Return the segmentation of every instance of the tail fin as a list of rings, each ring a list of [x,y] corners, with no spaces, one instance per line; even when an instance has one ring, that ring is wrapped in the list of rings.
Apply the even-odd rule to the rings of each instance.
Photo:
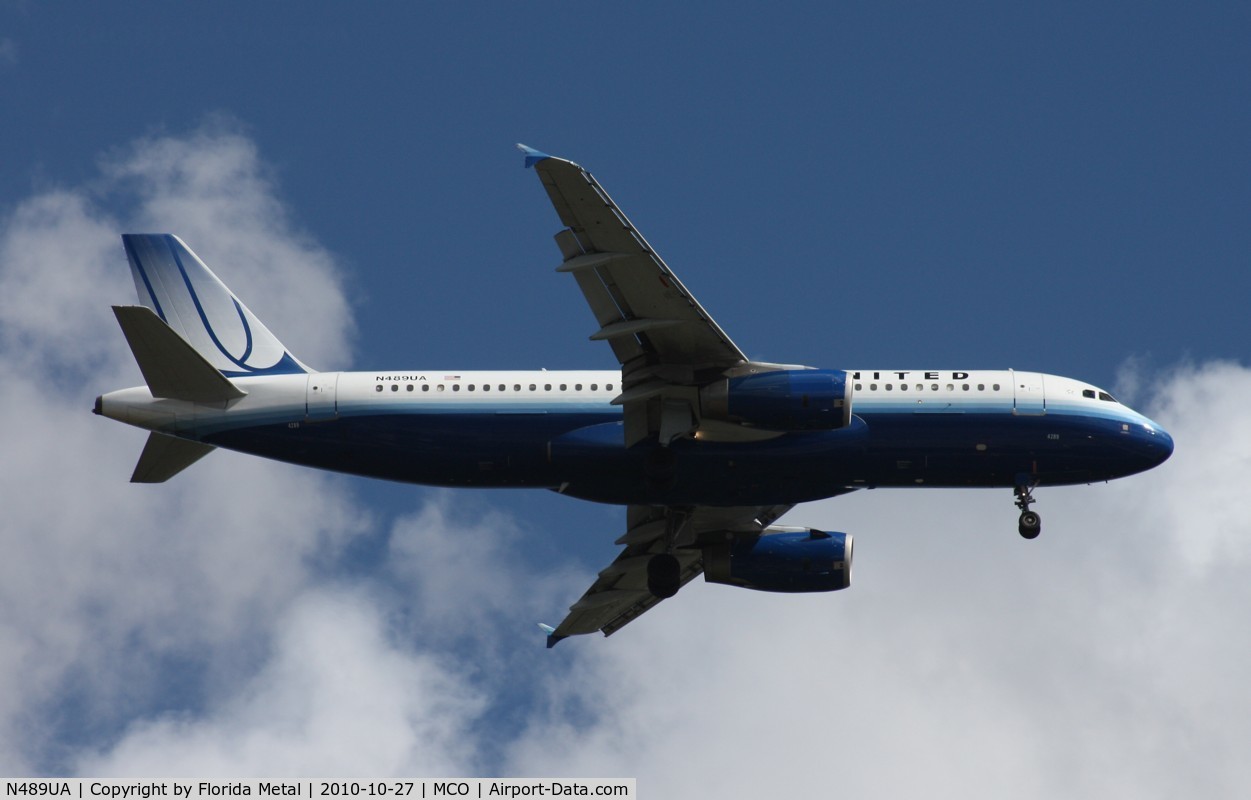
[[[169,234],[122,234],[123,242],[130,264],[140,302],[151,310],[194,348],[208,363],[228,377],[299,373],[312,371],[292,356],[286,348],[177,236]]]

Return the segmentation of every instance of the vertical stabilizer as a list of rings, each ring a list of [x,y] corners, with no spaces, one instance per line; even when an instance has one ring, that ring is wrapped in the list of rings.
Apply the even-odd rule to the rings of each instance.
[[[285,347],[179,238],[170,234],[123,234],[122,238],[130,264],[140,302],[149,308],[184,339],[215,368],[230,377],[310,372]]]

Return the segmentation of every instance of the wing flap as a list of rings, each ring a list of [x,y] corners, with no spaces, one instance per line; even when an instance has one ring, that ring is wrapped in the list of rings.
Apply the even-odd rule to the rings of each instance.
[[[603,340],[609,340],[625,336],[632,336],[638,333],[655,331],[676,325],[682,324],[685,320],[653,318],[639,318],[632,320],[624,320],[608,324],[589,337],[592,341]]]
[[[605,285],[599,273],[593,269],[574,272],[575,280],[601,329],[609,328],[623,320],[619,304]],[[639,359],[645,354],[636,336],[611,338],[609,343],[619,363],[625,364]]]

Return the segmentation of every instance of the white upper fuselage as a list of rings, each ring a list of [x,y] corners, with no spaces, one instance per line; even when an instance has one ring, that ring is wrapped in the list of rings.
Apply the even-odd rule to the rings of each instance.
[[[103,414],[150,430],[194,436],[242,425],[286,423],[294,426],[346,416],[435,413],[476,414],[621,414],[611,401],[622,392],[620,371],[557,371],[379,370],[368,372],[328,372],[235,378],[247,395],[225,407],[153,398],[146,385],[104,394],[101,409]],[[848,373],[853,383],[853,413],[859,416],[971,413],[1025,416],[1061,415],[1121,420],[1127,424],[1158,427],[1096,386],[1066,377],[1010,370],[855,370]]]

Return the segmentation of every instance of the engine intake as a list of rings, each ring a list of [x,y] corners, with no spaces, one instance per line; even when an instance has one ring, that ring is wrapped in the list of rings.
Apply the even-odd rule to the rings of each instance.
[[[814,529],[775,526],[766,529],[762,535],[738,537],[731,542],[705,547],[703,551],[705,581],[764,591],[793,593],[832,591],[847,588],[850,584],[853,553],[853,537],[847,533],[822,531]]]
[[[835,430],[849,425],[852,413],[852,386],[845,371],[837,370],[790,369],[769,371],[723,379],[703,388],[700,395],[701,410],[704,417],[742,423],[766,430],[788,431]]]

